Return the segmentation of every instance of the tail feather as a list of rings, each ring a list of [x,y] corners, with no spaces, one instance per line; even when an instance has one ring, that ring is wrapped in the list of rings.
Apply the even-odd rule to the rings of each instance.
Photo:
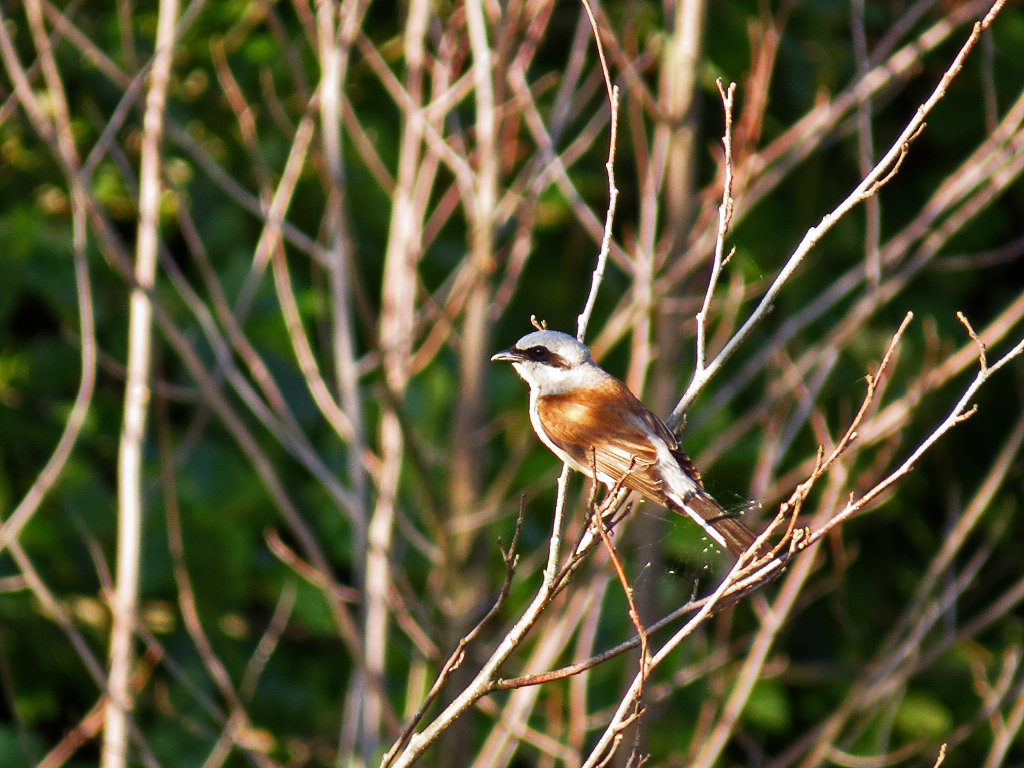
[[[668,500],[669,507],[679,513],[687,515],[700,525],[711,538],[728,549],[731,554],[738,557],[748,550],[756,539],[755,534],[732,513],[728,512],[709,495],[702,492],[695,492],[680,503],[673,499]]]

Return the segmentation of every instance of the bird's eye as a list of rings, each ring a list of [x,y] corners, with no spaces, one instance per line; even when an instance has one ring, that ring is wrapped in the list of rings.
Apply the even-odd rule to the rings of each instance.
[[[527,350],[527,353],[530,358],[535,361],[542,362],[548,358],[549,354],[549,350],[543,346],[536,346]]]

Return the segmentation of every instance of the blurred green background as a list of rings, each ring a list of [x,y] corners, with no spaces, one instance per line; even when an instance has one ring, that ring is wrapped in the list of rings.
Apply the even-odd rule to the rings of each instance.
[[[226,671],[239,686],[276,608],[293,597],[291,613],[246,705],[266,755],[280,765],[333,765],[354,668],[319,589],[298,577],[267,548],[268,529],[297,546],[242,448],[214,412],[164,332],[154,332],[154,399],[147,442],[141,618],[149,640],[141,639],[136,721],[163,766],[203,765],[220,732],[225,703],[180,619],[160,462],[171,465],[187,564],[203,626]],[[201,162],[204,155],[250,193],[279,177],[319,69],[301,4],[221,1],[198,5],[175,48],[168,103],[161,227],[163,254],[154,299],[213,373],[218,355],[167,273],[172,267],[209,302],[211,270],[232,303],[243,289],[263,225]],[[824,549],[817,574],[772,654],[782,672],[759,681],[724,765],[799,763],[800,747],[866,669],[877,671],[879,643],[905,610],[924,571],[994,464],[1020,414],[1023,369],[1016,363],[981,390],[978,413],[937,445],[881,508],[846,525]],[[0,517],[7,519],[50,456],[68,417],[81,373],[68,185],[49,144],[19,108],[7,70],[0,77]],[[891,764],[930,765],[939,742],[954,741],[945,766],[1023,765],[1024,741],[1017,735],[1000,763],[988,763],[997,716],[1020,719],[1024,612],[999,602],[1021,582],[1021,458],[1013,452],[971,541],[989,554],[921,648],[940,648],[886,701],[876,701],[845,743],[851,755],[896,752]],[[20,543],[97,658],[105,660],[109,618],[104,595],[116,544],[116,463],[123,399],[128,286],[91,227],[87,249],[101,363],[87,421],[57,484],[20,535]],[[1019,297],[1023,287],[1024,186],[1016,180],[861,327],[817,392],[815,404],[836,432],[863,397],[863,377],[908,309],[918,317],[901,348],[891,399],[908,395],[916,377],[968,340],[954,313],[963,310],[979,331]],[[765,12],[783,17],[760,139],[764,146],[858,76],[847,2],[757,3],[709,3],[698,79],[697,186],[713,185],[723,121],[714,78],[737,81],[737,120],[748,103],[753,38],[766,33]],[[3,551],[0,562],[0,768],[35,764],[97,705],[98,687],[67,637],[17,579],[23,570]],[[881,197],[881,241],[901,230],[991,131],[1024,85],[1024,11],[1011,3],[976,49]],[[448,620],[429,550],[415,541],[438,530],[420,516],[446,513],[449,438],[458,401],[461,357],[448,343],[411,377],[400,408],[410,441],[397,499],[401,519],[393,556],[403,593],[423,601],[413,612],[446,656],[465,625]],[[528,433],[525,385],[504,368],[487,371],[480,455],[484,489],[505,471],[509,492],[476,533],[471,571],[482,603],[498,592],[503,572],[495,542],[511,538],[519,488],[528,494],[520,573],[500,623],[503,627],[531,595],[542,566],[557,463]],[[751,206],[739,195],[731,268],[748,286],[743,318],[804,234],[860,179],[855,132],[847,124]],[[529,259],[488,332],[493,351],[515,342],[535,313],[555,329],[574,330],[598,251],[563,190],[549,185],[536,197]],[[367,435],[373,443],[386,402],[377,335],[393,198],[345,131],[344,153],[356,337]],[[757,430],[703,462],[702,453],[770,386],[771,370],[742,380],[743,349],[720,376],[738,384],[727,402],[716,400],[714,380],[688,418],[687,446],[726,505],[780,499],[751,484],[760,449]],[[317,455],[347,486],[350,451],[314,405],[287,336],[273,282],[268,275],[256,284],[243,328]],[[326,552],[341,584],[359,582],[351,526],[327,492],[225,384],[225,394]],[[759,351],[837,275],[864,261],[866,213],[863,205],[825,236],[745,348]],[[142,99],[129,106],[111,149],[96,160],[88,185],[127,255],[134,247]],[[640,584],[670,606],[688,595],[706,560],[697,533],[650,510],[665,532],[627,550]],[[124,85],[59,35],[54,47],[80,154],[86,157],[124,96]],[[121,72],[136,73],[153,48],[157,8],[83,2],[62,7],[74,24]],[[404,115],[365,55],[352,55],[343,97],[390,174],[396,172]],[[962,23],[945,43],[919,57],[910,79],[877,95],[872,122],[876,153],[886,148],[934,86],[969,32]],[[702,679],[653,705],[648,745],[656,764],[678,765],[706,701],[723,696],[721,684]],[[581,11],[575,2],[554,4],[527,74],[542,113],[552,109]],[[638,76],[656,91],[667,13],[659,2],[630,2],[605,8],[611,33],[637,46]],[[291,276],[303,321],[330,382],[331,299],[322,267],[290,247]],[[418,297],[442,290],[466,257],[469,227],[458,214],[444,220],[417,263]],[[629,252],[643,196],[636,152],[638,126],[624,105],[616,177],[620,188],[615,235]],[[317,138],[286,218],[298,231],[324,243],[324,169]],[[886,460],[894,466],[947,412],[974,374],[969,369],[925,396]],[[360,30],[388,66],[402,72],[406,4],[371,3]],[[583,203],[604,220],[606,131],[604,125],[568,171]],[[409,666],[423,651],[396,629],[388,651],[387,686],[402,722],[418,701]],[[631,276],[613,262],[597,299],[593,339],[633,288]],[[255,108],[253,142],[243,137],[215,62],[225,56],[236,86]],[[872,46],[889,34],[910,3],[866,2],[865,30]],[[606,107],[592,62],[587,96],[559,125],[574,137]],[[706,269],[693,271],[664,302],[690,323],[706,285]],[[25,67],[36,55],[20,3],[4,3],[4,21]],[[771,478],[784,477],[813,455],[820,436],[804,424]],[[615,703],[628,666],[596,671],[591,691],[595,711]],[[829,312],[775,350],[784,358],[822,343],[835,319]],[[627,337],[609,334],[601,363],[624,377],[631,361]],[[495,228],[497,279],[507,276],[516,219]],[[899,38],[908,42],[958,4],[934,2]],[[757,625],[754,610],[744,606],[719,633],[744,639]],[[435,44],[462,6],[436,2],[430,20]],[[471,95],[455,103],[446,123],[456,132],[476,119]],[[689,337],[679,345],[675,391],[682,392],[694,364]],[[454,322],[423,301],[417,345],[437,322]],[[198,261],[178,216],[186,208],[209,263]],[[95,765],[99,749],[94,739],[63,764]],[[503,158],[503,169],[527,167],[529,140]],[[479,745],[493,724],[474,714],[467,743]],[[970,633],[962,627],[1000,604],[999,620]],[[621,596],[611,584],[604,612],[622,617]],[[993,359],[1022,335],[1018,324],[991,352]],[[475,664],[502,629],[495,625],[470,660]],[[513,765],[552,764],[524,749]],[[440,205],[451,176],[444,170],[431,202]],[[598,650],[621,639],[621,628],[599,635]],[[259,762],[236,749],[226,765]],[[656,545],[663,565],[642,570]],[[823,764],[860,765],[834,753]],[[624,104],[636,94],[622,77]]]

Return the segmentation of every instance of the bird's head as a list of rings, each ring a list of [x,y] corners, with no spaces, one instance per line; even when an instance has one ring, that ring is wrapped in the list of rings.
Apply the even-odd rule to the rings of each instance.
[[[601,371],[594,363],[588,348],[570,335],[555,331],[543,330],[528,334],[517,341],[515,345],[492,356],[491,361],[509,361],[520,376],[540,395],[564,394],[578,388],[590,385],[594,377],[600,375]]]

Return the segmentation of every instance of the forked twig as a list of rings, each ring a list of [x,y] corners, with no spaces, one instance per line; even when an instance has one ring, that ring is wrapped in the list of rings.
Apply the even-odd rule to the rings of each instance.
[[[788,500],[780,506],[780,516],[789,516],[794,522],[803,504],[816,482],[827,473],[830,468],[858,437],[858,430],[874,401],[878,386],[886,372],[905,331],[913,319],[913,313],[909,311],[891,339],[875,373],[866,377],[867,389],[859,409],[842,437],[825,458],[823,448],[819,448],[818,459],[810,476],[796,488]],[[819,535],[803,538],[799,544],[801,548],[805,548],[818,539]],[[790,532],[793,525],[791,521]]]
[[[499,539],[499,548],[505,567],[505,578],[498,596],[489,610],[466,635],[459,640],[456,648],[442,666],[433,684],[414,714],[381,762],[381,768],[389,768],[400,750],[404,749],[427,710],[436,698],[444,684],[461,665],[465,657],[465,649],[479,634],[482,630],[499,612],[507,600],[518,563],[519,556],[516,550],[522,529],[525,511],[525,496],[522,496],[513,537],[507,550],[502,547]]]
[[[812,535],[811,541],[815,541],[850,517],[863,510],[898,480],[910,472],[916,464],[919,458],[927,451],[944,435],[954,427],[973,416],[977,409],[977,404],[970,404],[973,397],[991,376],[1004,366],[1024,353],[1024,337],[1016,345],[993,364],[988,364],[983,343],[979,345],[979,369],[974,379],[946,417],[897,469],[892,472],[863,495],[855,502],[851,499],[844,510],[831,519],[826,525]],[[976,338],[967,319],[961,319],[972,338]]]
[[[725,240],[733,217],[734,200],[732,196],[733,176],[732,129],[733,115],[733,103],[736,84],[731,82],[726,90],[721,77],[715,81],[722,100],[724,116],[723,153],[724,176],[723,181],[722,201],[719,207],[718,228],[711,274],[700,311],[696,314],[696,371],[703,371],[706,365],[707,351],[706,333],[708,313],[721,272],[729,257],[724,255]]]
[[[964,61],[977,43],[983,30],[992,22],[1004,3],[1000,0],[993,5],[983,21],[975,23],[970,35],[927,99],[923,102],[884,155],[849,195],[807,232],[746,321],[703,370],[695,370],[690,383],[667,420],[668,425],[674,429],[680,425],[688,408],[711,379],[767,315],[781,291],[820,239],[854,208],[892,178],[908,150],[909,145],[919,134],[924,124],[924,119],[944,96],[950,84],[962,68]]]

